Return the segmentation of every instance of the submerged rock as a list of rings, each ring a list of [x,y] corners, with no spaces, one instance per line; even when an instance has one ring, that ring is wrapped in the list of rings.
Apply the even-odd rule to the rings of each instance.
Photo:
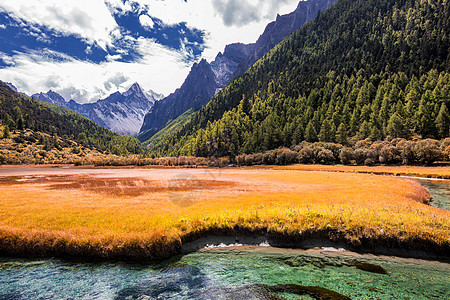
[[[203,280],[203,275],[198,268],[188,265],[184,265],[178,266],[176,265],[162,270],[162,274],[151,279],[140,283],[137,285],[125,288],[119,291],[115,297],[116,300],[135,299],[164,299],[171,295],[175,295],[183,292],[183,290],[197,290],[204,287]]]
[[[358,263],[355,265],[358,269],[369,272],[373,273],[384,274],[388,274],[386,270],[382,267],[378,265],[376,265],[364,262],[362,263]]]
[[[337,292],[330,290],[326,288],[315,286],[304,286],[296,284],[279,284],[271,286],[265,285],[254,285],[256,286],[273,293],[287,293],[299,295],[307,295],[315,299],[324,300],[349,300],[350,298]]]
[[[270,291],[263,288],[252,286],[242,286],[244,287],[232,288],[228,288],[218,287],[210,288],[199,291],[191,291],[188,295],[188,299],[214,300],[218,299],[231,300],[239,300],[243,299],[248,300],[283,300],[285,299],[272,294]]]
[[[18,300],[22,299],[21,295],[18,293],[9,293],[7,294],[0,294],[0,300]]]

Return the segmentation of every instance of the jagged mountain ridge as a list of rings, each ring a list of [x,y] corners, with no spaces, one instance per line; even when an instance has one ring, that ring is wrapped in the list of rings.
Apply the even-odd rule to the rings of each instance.
[[[161,129],[172,120],[176,118],[191,108],[197,110],[205,104],[234,78],[244,72],[266,53],[279,43],[282,39],[298,29],[305,23],[315,17],[319,11],[326,9],[337,0],[310,0],[308,1],[300,1],[295,11],[289,14],[282,16],[278,15],[276,21],[269,23],[264,32],[259,38],[256,43],[250,44],[235,43],[226,46],[223,54],[219,53],[213,62],[209,63],[203,61],[193,66],[183,85],[172,94],[158,102],[149,112],[145,117],[140,133],[140,141],[146,140]],[[214,82],[211,77],[211,71],[214,77]],[[204,82],[197,82],[204,79]]]
[[[149,94],[142,90],[138,83],[134,83],[125,93],[116,92],[106,98],[93,103],[80,104],[73,100],[67,102],[62,96],[51,90],[46,93],[35,94],[31,97],[42,101],[52,103],[77,112],[94,121],[96,124],[109,129],[120,134],[132,136],[138,133],[145,115],[157,100],[152,94],[159,95],[155,93]]]

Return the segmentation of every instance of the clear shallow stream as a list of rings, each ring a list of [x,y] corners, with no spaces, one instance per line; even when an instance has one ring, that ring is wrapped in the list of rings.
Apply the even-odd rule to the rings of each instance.
[[[429,205],[439,208],[443,209],[450,210],[450,180],[435,180],[420,179],[416,180],[423,186],[429,190],[432,199]]]
[[[381,257],[343,252],[327,252],[315,250],[306,251],[258,247],[243,247],[237,248],[204,250],[175,258],[156,265],[146,265],[119,263],[78,263],[59,260],[38,260],[0,259],[0,299],[246,299],[313,299],[324,293],[331,293],[336,292],[351,299],[450,299],[450,264],[422,260]],[[312,286],[326,289],[308,288]]]

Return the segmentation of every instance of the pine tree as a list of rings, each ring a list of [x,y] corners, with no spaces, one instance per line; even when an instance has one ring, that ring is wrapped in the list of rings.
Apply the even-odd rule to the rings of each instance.
[[[404,124],[403,120],[400,115],[396,112],[390,118],[388,122],[387,129],[386,127],[387,134],[394,138],[403,137],[404,137],[405,127],[404,129]]]
[[[336,135],[336,142],[340,144],[345,145],[347,144],[348,135],[347,134],[347,129],[344,123],[341,123],[338,127]]]
[[[359,139],[364,139],[368,138],[371,132],[371,129],[369,123],[366,121],[364,121],[361,125],[357,136],[358,136]]]
[[[431,100],[431,91],[426,91],[423,95],[419,105],[419,109],[415,115],[415,120],[414,122],[416,130],[424,137],[429,137],[433,131],[434,124],[433,124],[431,108],[430,106]]]
[[[292,145],[296,145],[302,141],[303,140],[304,130],[304,129],[301,123],[299,122],[295,129],[293,133],[292,141]]]
[[[444,138],[448,136],[449,132],[449,112],[446,104],[442,103],[437,117],[435,121],[438,132],[440,138]]]
[[[334,140],[334,136],[332,133],[332,128],[330,121],[327,119],[325,119],[321,126],[320,132],[318,137],[320,142],[331,142]]]
[[[305,140],[309,142],[316,142],[317,140],[317,133],[312,122],[312,120],[310,120],[307,125],[307,126],[305,130]]]

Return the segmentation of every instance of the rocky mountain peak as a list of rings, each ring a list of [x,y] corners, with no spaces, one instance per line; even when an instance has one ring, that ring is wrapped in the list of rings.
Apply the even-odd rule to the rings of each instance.
[[[143,95],[147,97],[141,87],[136,81],[127,91],[122,94],[123,96],[127,97],[131,95],[136,95],[138,96]]]

